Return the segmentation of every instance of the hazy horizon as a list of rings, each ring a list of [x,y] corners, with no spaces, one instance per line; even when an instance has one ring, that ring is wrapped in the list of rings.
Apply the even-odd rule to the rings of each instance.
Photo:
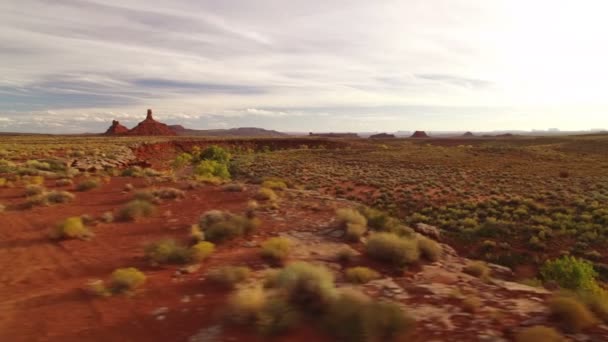
[[[130,127],[143,119],[147,108],[153,108],[157,120],[196,129],[255,127],[285,131],[385,132],[421,130],[440,131],[548,130],[579,131],[608,126],[608,66],[608,48],[602,43],[608,28],[604,18],[608,4],[598,1],[421,0],[372,2],[363,0],[299,1],[266,0],[253,2],[233,1],[142,1],[25,0],[0,3],[0,71],[0,131],[47,133],[102,132],[115,119]]]

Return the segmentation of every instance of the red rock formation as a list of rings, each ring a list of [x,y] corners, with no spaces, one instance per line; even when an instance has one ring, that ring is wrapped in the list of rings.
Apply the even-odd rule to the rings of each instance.
[[[394,134],[380,133],[379,134],[375,134],[370,136],[369,138],[372,139],[390,139],[395,138],[395,136]]]
[[[151,136],[158,135],[162,135],[171,136],[176,135],[176,132],[167,125],[154,120],[152,114],[152,110],[148,108],[147,116],[145,120],[141,122],[127,133],[128,135]]]
[[[428,138],[429,136],[423,131],[415,131],[413,135],[410,137],[415,138]]]
[[[119,121],[113,120],[111,125],[104,134],[107,135],[121,135],[126,134],[129,130],[124,126],[119,123]]]

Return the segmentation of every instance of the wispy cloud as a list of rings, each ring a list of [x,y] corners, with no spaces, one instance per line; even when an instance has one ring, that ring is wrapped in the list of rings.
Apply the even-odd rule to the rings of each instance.
[[[220,126],[261,126],[283,130],[348,130],[364,126],[372,130],[412,129],[423,126],[433,129],[458,129],[525,128],[605,126],[605,114],[608,109],[604,89],[608,88],[607,48],[597,44],[608,30],[602,14],[608,7],[600,2],[585,2],[585,6],[547,0],[521,1],[437,0],[431,4],[426,0],[391,0],[376,2],[366,0],[306,1],[121,0],[22,0],[0,1],[0,114],[3,130],[41,130],[45,121],[55,131],[102,131],[113,118],[134,124],[150,106],[160,119],[201,128]]]

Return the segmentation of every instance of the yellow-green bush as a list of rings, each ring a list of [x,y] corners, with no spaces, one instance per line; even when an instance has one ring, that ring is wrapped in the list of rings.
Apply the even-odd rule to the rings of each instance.
[[[549,299],[548,304],[552,317],[559,321],[560,325],[570,332],[578,332],[591,327],[597,324],[597,319],[587,307],[576,298],[568,296],[560,296]]]
[[[149,216],[153,213],[155,209],[154,205],[149,202],[141,200],[133,200],[128,203],[119,209],[117,216],[119,220],[124,221],[131,221],[143,217]]]
[[[110,281],[110,288],[113,293],[120,293],[125,292],[132,291],[141,286],[145,283],[146,279],[146,275],[136,268],[130,267],[128,268],[121,268],[117,269],[112,273]]]
[[[265,188],[269,188],[275,190],[282,190],[287,188],[287,184],[282,180],[276,179],[267,179],[262,183],[262,187]]]
[[[334,279],[332,273],[324,267],[318,266],[303,262],[295,262],[282,269],[277,276],[276,281],[276,286],[284,292],[290,303],[306,311],[316,312],[324,310],[329,304],[335,293]]]
[[[367,227],[367,220],[362,214],[355,210],[350,208],[341,208],[336,211],[336,219],[339,226],[346,229],[349,224],[363,227]]]
[[[364,284],[372,280],[378,279],[380,276],[380,274],[374,270],[366,267],[353,267],[347,269],[345,274],[348,281],[352,283]]]
[[[205,241],[201,241],[191,247],[191,258],[196,261],[202,261],[209,257],[212,254],[215,249],[215,247],[213,243]]]
[[[561,335],[558,331],[553,328],[544,326],[534,326],[525,328],[516,334],[515,339],[516,342],[564,342],[566,341],[565,337]]]
[[[277,194],[271,189],[262,187],[258,191],[255,195],[255,199],[262,201],[266,201],[275,202],[278,198]]]
[[[199,178],[203,179],[211,179],[215,178],[223,180],[230,179],[230,173],[228,169],[228,165],[214,160],[204,160],[197,164],[194,170],[194,174]]]
[[[75,197],[75,195],[69,192],[65,191],[52,191],[45,194],[45,199],[47,202],[56,204],[61,203],[66,203],[72,201]]]
[[[442,253],[442,249],[440,245],[435,241],[421,235],[418,239],[418,245],[422,257],[430,261],[436,261],[440,258]]]
[[[482,261],[473,261],[475,262],[470,262],[468,265],[463,268],[463,271],[468,274],[482,279],[488,279],[490,275],[490,270],[486,263]]]
[[[83,180],[76,185],[76,190],[79,191],[88,191],[96,188],[100,186],[100,182],[98,179],[92,178],[91,178]]]
[[[192,257],[191,251],[187,247],[177,243],[175,240],[169,239],[164,239],[159,241],[148,244],[144,249],[144,253],[147,260],[154,264],[177,263],[186,263],[190,261]]]
[[[343,290],[331,303],[324,317],[324,324],[328,331],[340,340],[357,342],[374,341],[388,341],[393,339],[399,335],[412,329],[416,322],[404,312],[397,304],[386,302],[379,302],[373,301],[364,294],[351,290]]]
[[[355,242],[360,241],[361,237],[364,235],[367,230],[366,226],[354,223],[348,223],[346,227],[345,234],[345,238],[349,241]]]
[[[227,317],[233,322],[241,324],[255,324],[259,314],[265,305],[267,300],[267,295],[261,286],[253,286],[255,287],[239,289],[228,299],[228,313]]]
[[[289,239],[282,237],[273,237],[263,242],[261,246],[261,253],[262,257],[267,258],[273,261],[280,262],[284,261],[288,256],[290,252],[291,246],[291,242]]]
[[[227,287],[233,287],[237,284],[246,280],[249,276],[251,271],[248,267],[242,266],[225,266],[210,271],[207,275],[210,280],[217,283]]]
[[[33,196],[39,195],[45,192],[46,189],[43,186],[35,184],[31,184],[26,186],[25,191],[26,196],[30,197]]]
[[[232,213],[215,210],[211,210],[202,215],[199,224],[200,227],[204,233],[206,239],[213,242],[221,242],[227,240],[229,240],[241,235],[248,234],[255,230],[260,224],[258,218],[250,218]]]
[[[595,286],[597,273],[594,269],[592,264],[585,260],[570,256],[565,256],[558,259],[547,261],[542,267],[540,271],[541,275],[545,281],[554,281],[562,287],[571,290],[578,290],[591,289]]]
[[[369,256],[378,260],[387,262],[399,267],[401,267],[418,261],[420,253],[416,239],[401,237],[392,233],[374,233],[369,239],[366,245],[366,251]]]
[[[175,188],[167,187],[162,187],[164,188],[160,188],[152,190],[152,195],[158,198],[163,199],[175,199],[184,198],[185,196],[185,192],[181,190]]]
[[[57,224],[51,232],[51,237],[57,239],[73,239],[71,238],[86,239],[92,237],[92,233],[84,224],[81,217],[70,217]]]

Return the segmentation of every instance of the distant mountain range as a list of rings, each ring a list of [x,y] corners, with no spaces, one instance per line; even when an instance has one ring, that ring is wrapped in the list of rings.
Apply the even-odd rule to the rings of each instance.
[[[260,128],[250,127],[246,127],[226,129],[220,129],[200,130],[184,128],[182,125],[170,125],[169,127],[180,136],[227,136],[250,137],[283,137],[289,135],[273,130],[268,130]]]

